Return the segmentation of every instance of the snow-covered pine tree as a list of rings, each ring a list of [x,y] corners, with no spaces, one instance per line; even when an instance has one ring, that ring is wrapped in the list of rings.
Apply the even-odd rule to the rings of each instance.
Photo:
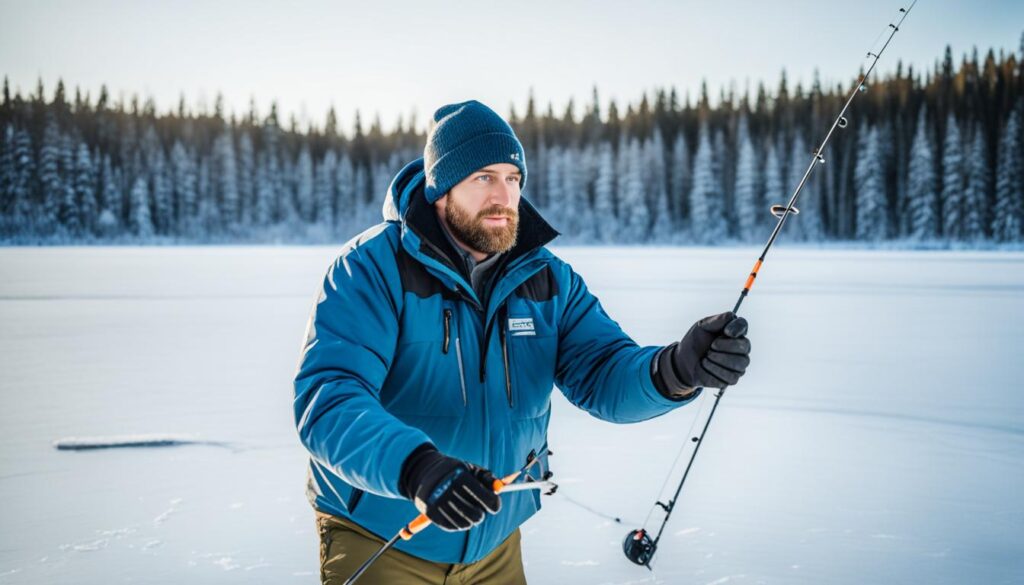
[[[371,178],[367,169],[364,165],[360,164],[356,166],[354,178],[356,207],[356,224],[358,229],[365,229],[366,225],[362,218],[368,217],[367,208],[372,205],[369,201],[369,194]]]
[[[0,235],[5,236],[15,235],[18,231],[19,226],[15,222],[14,215],[17,204],[18,193],[14,189],[15,178],[17,171],[15,164],[15,132],[13,124],[8,123],[4,125],[0,134]]]
[[[897,147],[895,143],[895,131],[891,122],[884,120],[875,125],[878,132],[878,138],[879,164],[882,170],[882,191],[885,196],[883,208],[887,214],[886,230],[881,239],[902,236],[898,210],[900,203],[898,199],[896,173],[896,157]]]
[[[844,160],[849,160],[850,152],[855,150],[855,142],[852,148],[841,149],[834,145],[830,146],[823,155],[827,161],[818,172],[824,175],[821,180],[821,202],[823,230],[823,238],[827,238],[840,235],[842,227],[842,211],[840,207],[841,198],[846,188],[844,179],[850,175],[851,170],[844,168]]]
[[[580,161],[574,149],[570,147],[556,149],[550,152],[549,157],[558,157],[558,161],[550,161],[549,169],[558,168],[557,176],[551,177],[555,184],[548,185],[551,197],[547,214],[555,218],[560,229],[567,237],[567,241],[580,242],[583,237],[583,225],[580,206],[580,178],[578,174]]]
[[[774,140],[768,138],[765,142],[766,153],[764,167],[764,188],[762,202],[768,206],[775,205],[784,205],[788,200],[784,189],[782,157]],[[756,214],[756,225],[761,229],[768,226],[772,220],[765,207]]]
[[[175,141],[171,153],[171,173],[173,198],[175,203],[175,209],[173,216],[174,231],[188,238],[193,238],[197,236],[196,231],[198,214],[197,173],[194,161],[180,141]]]
[[[340,231],[345,234],[355,233],[354,220],[357,212],[355,188],[355,174],[351,158],[347,153],[343,153],[336,174],[336,189],[337,197],[335,205],[335,224]]]
[[[334,222],[334,208],[336,179],[337,155],[333,149],[328,149],[319,165],[315,169],[314,191],[313,195],[314,201],[314,220],[326,236]]]
[[[225,127],[215,140],[213,145],[212,160],[212,180],[215,193],[214,197],[220,208],[220,215],[224,227],[232,231],[236,229],[241,218],[240,213],[240,197],[238,185],[238,174],[236,154],[232,132],[230,127]]]
[[[308,223],[312,221],[314,213],[314,206],[313,185],[314,181],[312,156],[308,144],[304,144],[300,152],[296,168],[296,201],[299,218],[302,223]]]
[[[288,233],[292,234],[297,233],[301,228],[302,220],[300,214],[300,204],[297,198],[299,184],[297,159],[293,159],[283,153],[277,175],[279,223],[285,226]],[[367,175],[367,185],[369,185],[369,175]]]
[[[1012,110],[1003,131],[999,149],[995,204],[991,229],[994,240],[1002,242],[1018,242],[1022,235],[1024,196],[1024,146],[1021,142],[1021,112],[1024,102]]]
[[[151,214],[150,219],[155,233],[160,234],[172,233],[173,227],[173,188],[171,182],[166,157],[154,124],[149,124],[144,131],[141,143],[141,156],[145,165],[139,164],[135,165],[136,174],[142,174],[146,176],[148,181],[148,195],[151,207]]]
[[[60,166],[62,194],[58,215],[61,226],[65,232],[64,235],[73,239],[80,237],[82,229],[82,225],[74,182],[76,170],[75,165],[75,157],[77,142],[70,134],[63,134],[60,150]]]
[[[133,234],[144,240],[151,238],[153,236],[154,230],[150,209],[150,199],[149,188],[145,176],[140,175],[136,179],[131,191],[130,200],[130,207],[129,226]]]
[[[627,130],[623,127],[619,133],[617,145],[615,152],[614,189],[613,206],[616,211],[617,223],[615,229],[617,242],[625,240],[625,224],[627,213],[623,206],[628,186],[628,175],[630,162],[629,157],[629,143]]]
[[[801,180],[809,162],[808,151],[801,131],[797,128],[793,128],[793,135],[785,166],[787,171],[784,183],[784,201],[788,202],[789,198]],[[796,205],[800,212],[799,216],[792,217],[787,220],[787,229],[791,229],[790,238],[801,241],[810,239],[806,229],[807,220],[810,215],[811,200],[810,185],[806,183]]]
[[[650,215],[644,191],[643,174],[643,160],[642,147],[638,138],[633,137],[629,142],[627,157],[628,163],[625,181],[625,190],[622,194],[619,205],[622,224],[620,234],[622,241],[629,243],[640,243],[645,241],[649,238]]]
[[[200,158],[197,185],[197,200],[196,237],[201,241],[208,241],[220,234],[221,229],[223,225],[215,195],[215,180],[211,175],[211,160],[207,158]]]
[[[237,184],[239,199],[239,214],[240,222],[247,226],[252,226],[255,218],[255,203],[256,197],[254,180],[256,175],[255,166],[256,162],[254,146],[248,129],[243,129],[239,135],[237,156],[238,176]]]
[[[690,183],[691,179],[689,149],[682,128],[680,128],[673,143],[670,167],[670,208],[678,225],[689,225],[689,208],[688,204]]]
[[[564,173],[563,192],[566,198],[566,205],[562,207],[565,215],[572,215],[577,241],[584,243],[592,242],[594,238],[593,213],[590,204],[587,188],[588,179],[587,172],[588,163],[585,158],[584,153],[580,148],[573,146],[565,148],[563,167]]]
[[[922,107],[918,115],[917,128],[911,146],[907,183],[907,207],[905,212],[908,216],[909,228],[909,237],[918,241],[934,239],[938,234],[938,201],[937,180],[932,142],[928,131],[926,107]]]
[[[967,170],[966,185],[964,193],[965,212],[964,221],[964,236],[968,241],[979,242],[985,239],[988,222],[988,193],[990,181],[987,152],[983,128],[979,122],[974,131],[974,135],[965,165]]]
[[[97,223],[97,231],[100,236],[109,238],[117,235],[121,232],[124,208],[124,198],[120,173],[114,170],[111,160],[110,155],[103,155],[102,172],[100,177],[101,185],[100,190],[102,194],[100,203],[101,209]]]
[[[579,230],[579,238],[581,242],[591,243],[597,240],[597,227],[591,197],[593,186],[597,173],[597,152],[594,144],[588,144],[585,148],[573,147],[571,156],[576,161],[572,171],[567,174],[567,181],[564,187],[567,194],[571,193],[574,207],[570,211],[578,216]]]
[[[274,222],[277,194],[275,189],[276,179],[272,173],[274,168],[273,159],[269,152],[264,151],[259,155],[261,163],[257,166],[256,177],[256,198],[253,219],[255,227],[262,230],[267,228]]]
[[[799,238],[806,241],[814,242],[821,241],[823,237],[821,186],[822,182],[818,168],[814,168],[802,189],[796,206],[800,211],[799,216],[794,218],[794,226]],[[795,190],[807,169],[812,162],[812,150],[807,146],[801,130],[797,128],[794,132],[789,164],[790,173],[787,188]]]
[[[15,195],[13,216],[20,233],[33,233],[36,223],[35,203],[32,198],[32,190],[33,180],[36,168],[36,163],[33,153],[31,136],[25,128],[20,128],[15,132],[14,141],[14,163],[17,171],[13,177],[12,191]]]
[[[279,145],[281,132],[277,121],[276,105],[273,105],[270,113],[264,121],[262,129],[262,142],[259,158],[260,162],[259,166],[263,172],[265,180],[257,182],[257,212],[258,224],[265,229],[282,218],[285,201],[288,197],[288,191],[282,168],[281,156]]]
[[[89,149],[85,142],[79,142],[75,160],[75,172],[74,187],[79,207],[79,216],[81,228],[85,235],[90,235],[94,233],[98,216],[98,204],[96,195],[97,185],[97,172],[90,155]]]
[[[16,169],[14,159],[15,130],[13,123],[5,123],[0,131],[0,214],[9,214],[9,206],[13,201],[12,187],[14,174]]]
[[[545,162],[544,166],[545,172],[542,189],[545,195],[545,205],[543,212],[546,219],[561,232],[565,233],[570,240],[575,235],[566,224],[568,218],[564,217],[565,205],[564,182],[563,177],[564,173],[563,169],[565,162],[561,146],[553,146],[546,149],[543,155]]]
[[[691,231],[696,242],[704,244],[720,244],[727,234],[722,204],[722,196],[718,179],[718,172],[715,162],[707,121],[700,126],[697,150],[693,162],[693,184],[690,195]]]
[[[963,153],[963,146],[959,129],[958,122],[951,110],[947,119],[945,138],[943,142],[942,167],[943,171],[943,181],[941,195],[941,206],[942,234],[945,238],[953,240],[963,239],[964,233],[962,222],[965,216]]]
[[[867,131],[861,133],[858,148],[858,155],[855,168],[856,202],[856,217],[855,236],[857,240],[878,242],[884,239],[888,233],[884,169],[881,159],[880,136],[878,126],[871,126]]]
[[[656,126],[651,137],[644,142],[644,169],[647,176],[645,180],[646,189],[649,195],[648,201],[653,214],[653,224],[651,228],[651,238],[653,242],[665,244],[669,242],[674,234],[674,228],[668,200],[667,173],[665,159],[665,146],[660,129]]]
[[[716,185],[719,194],[717,206],[722,217],[722,222],[725,236],[731,235],[735,230],[734,207],[733,194],[731,190],[733,185],[730,181],[734,180],[734,170],[731,166],[730,153],[726,140],[726,130],[718,127],[713,133],[712,150],[713,154],[712,158]]]
[[[155,231],[159,234],[171,234],[174,230],[173,189],[171,174],[162,147],[150,153],[148,173],[150,177],[150,192],[153,214],[152,219]]]
[[[892,150],[889,155],[889,165],[892,185],[893,235],[898,238],[906,238],[910,235],[911,225],[909,210],[908,178],[909,174],[909,160],[912,141],[908,127],[913,127],[908,114],[898,116],[891,121],[892,135]]]
[[[752,140],[750,136],[748,118],[744,113],[740,118],[737,130],[737,151],[736,182],[734,190],[737,221],[737,235],[741,241],[751,241],[755,238],[758,217],[757,213],[764,206],[759,202],[758,191],[757,161]]]
[[[549,200],[546,190],[546,179],[548,172],[546,167],[548,160],[547,156],[548,152],[548,148],[544,134],[544,132],[540,132],[537,142],[536,154],[530,155],[530,175],[542,179],[538,181],[531,181],[531,193],[530,198],[534,205],[541,209],[545,209],[548,204]]]
[[[706,123],[700,125],[698,144],[693,163],[693,184],[690,192],[689,203],[692,236],[698,243],[706,243],[709,239],[707,225],[708,225],[709,207],[708,198],[714,194],[714,173],[712,163],[712,151]]]
[[[602,141],[598,147],[597,162],[597,174],[594,185],[594,214],[597,240],[602,243],[611,243],[615,241],[618,229],[618,220],[616,216],[614,205],[615,159],[612,146],[608,141]]]

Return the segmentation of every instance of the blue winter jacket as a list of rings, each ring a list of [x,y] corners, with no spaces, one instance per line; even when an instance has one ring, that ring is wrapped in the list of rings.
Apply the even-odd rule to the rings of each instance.
[[[544,451],[554,384],[574,404],[601,419],[623,424],[652,418],[686,403],[663,398],[652,383],[649,367],[658,347],[640,347],[607,315],[575,271],[543,247],[557,235],[525,198],[521,199],[519,237],[516,246],[499,260],[484,298],[479,298],[455,263],[433,208],[423,196],[424,175],[422,159],[409,163],[391,183],[384,206],[385,221],[351,240],[328,270],[307,326],[305,342],[295,381],[294,413],[299,437],[310,453],[309,496],[315,509],[349,519],[386,540],[419,513],[398,491],[399,474],[404,460],[417,447],[430,441],[443,453],[488,468],[499,477],[521,468],[532,450]],[[467,532],[445,532],[432,526],[412,540],[398,542],[397,549],[439,563],[469,563],[483,558],[540,508],[540,495],[532,491],[502,495],[502,510]]]

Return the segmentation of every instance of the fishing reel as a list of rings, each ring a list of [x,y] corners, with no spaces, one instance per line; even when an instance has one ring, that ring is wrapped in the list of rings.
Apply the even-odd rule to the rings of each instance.
[[[627,534],[623,542],[623,551],[626,557],[632,562],[638,565],[650,568],[648,564],[652,558],[657,546],[645,529],[641,528],[632,531]]]

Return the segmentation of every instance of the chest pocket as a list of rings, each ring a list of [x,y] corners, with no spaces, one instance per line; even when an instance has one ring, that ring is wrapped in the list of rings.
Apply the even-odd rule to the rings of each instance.
[[[539,302],[514,293],[509,299],[503,327],[508,353],[508,368],[511,384],[511,404],[516,418],[534,418],[545,415],[550,407],[550,396],[553,388],[557,354],[557,336],[554,301]]]
[[[465,325],[454,302],[436,296],[426,299],[408,295],[400,329],[400,334],[393,362],[382,390],[381,401],[386,410],[403,418],[461,417],[468,404],[467,379],[468,371],[465,366],[465,350],[460,332]]]

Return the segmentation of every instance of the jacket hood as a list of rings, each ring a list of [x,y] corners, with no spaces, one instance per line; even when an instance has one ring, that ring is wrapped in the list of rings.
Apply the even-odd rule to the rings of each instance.
[[[408,210],[413,194],[420,192],[425,183],[424,161],[422,157],[409,162],[398,172],[392,180],[387,191],[382,211],[385,221],[401,221]]]

